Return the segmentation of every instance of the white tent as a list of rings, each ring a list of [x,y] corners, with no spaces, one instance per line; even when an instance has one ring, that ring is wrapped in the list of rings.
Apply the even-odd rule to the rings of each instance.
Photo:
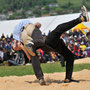
[[[77,18],[80,14],[81,13],[76,13],[74,14],[68,14],[64,15],[50,16],[46,17],[32,18],[26,18],[29,19],[34,23],[35,22],[40,22],[42,25],[41,29],[42,33],[46,32],[44,33],[48,34],[48,31],[51,30],[51,31],[59,24],[72,20]],[[19,23],[22,19],[17,19],[19,20],[14,20],[0,21],[0,36],[1,36],[3,32],[6,36],[7,34],[10,35],[12,33],[15,26],[15,25]],[[90,28],[90,22],[85,22],[87,23],[82,23],[89,28]],[[88,13],[89,15],[90,17],[90,12]]]

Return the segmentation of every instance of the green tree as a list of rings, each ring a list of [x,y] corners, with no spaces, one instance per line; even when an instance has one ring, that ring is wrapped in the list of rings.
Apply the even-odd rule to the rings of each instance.
[[[39,8],[34,8],[33,10],[33,14],[35,14],[35,16],[38,16],[36,17],[41,16],[41,9]]]

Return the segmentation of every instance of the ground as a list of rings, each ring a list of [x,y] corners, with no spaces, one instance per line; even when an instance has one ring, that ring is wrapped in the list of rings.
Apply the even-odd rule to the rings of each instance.
[[[38,81],[37,81],[35,76],[33,75],[19,76],[21,77],[17,76],[1,77],[0,78],[0,90],[90,90],[90,70],[88,70],[84,69],[84,70],[78,72],[74,72],[73,74],[73,78],[77,80],[79,80],[79,82],[65,83],[63,83],[64,77],[65,77],[65,73],[58,73],[48,74],[44,74],[45,78],[45,80],[47,83],[47,85],[45,86],[40,86]],[[90,58],[86,58],[84,59],[76,60],[75,63],[90,63]]]

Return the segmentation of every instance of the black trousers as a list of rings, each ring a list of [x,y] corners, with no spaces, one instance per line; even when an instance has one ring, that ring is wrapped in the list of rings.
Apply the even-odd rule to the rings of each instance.
[[[51,47],[57,52],[64,56],[64,57],[66,61],[66,80],[67,78],[70,79],[72,78],[73,67],[74,61],[74,54],[69,50],[65,44],[61,38],[60,40],[60,36],[63,35],[61,34],[69,30],[78,24],[81,23],[78,17],[77,19],[70,21],[69,22],[58,25],[47,37],[45,43],[47,45]]]
[[[60,39],[60,37],[62,34],[63,33],[69,30],[73,27],[80,23],[81,23],[79,19],[78,17],[77,19],[70,21],[69,22],[58,25],[47,37],[46,40],[43,40],[43,38],[41,32],[38,28],[34,28],[36,29],[34,30],[32,36],[34,44],[33,48],[35,52],[36,50],[36,49],[40,48],[44,50],[45,51],[55,51],[59,53],[64,56],[64,57],[66,61],[66,78],[71,79],[73,70],[74,58],[74,56],[71,51],[67,48],[62,39]],[[37,56],[37,55],[33,57],[31,57],[32,63],[32,64],[36,77],[39,79],[43,77],[43,73],[41,68],[40,66],[40,62]]]

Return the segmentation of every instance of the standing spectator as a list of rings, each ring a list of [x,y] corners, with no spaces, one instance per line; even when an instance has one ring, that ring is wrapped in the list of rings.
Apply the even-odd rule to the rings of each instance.
[[[10,41],[13,42],[13,33],[11,33],[10,37]]]
[[[8,35],[6,37],[6,42],[9,43],[10,41],[10,39]]]

